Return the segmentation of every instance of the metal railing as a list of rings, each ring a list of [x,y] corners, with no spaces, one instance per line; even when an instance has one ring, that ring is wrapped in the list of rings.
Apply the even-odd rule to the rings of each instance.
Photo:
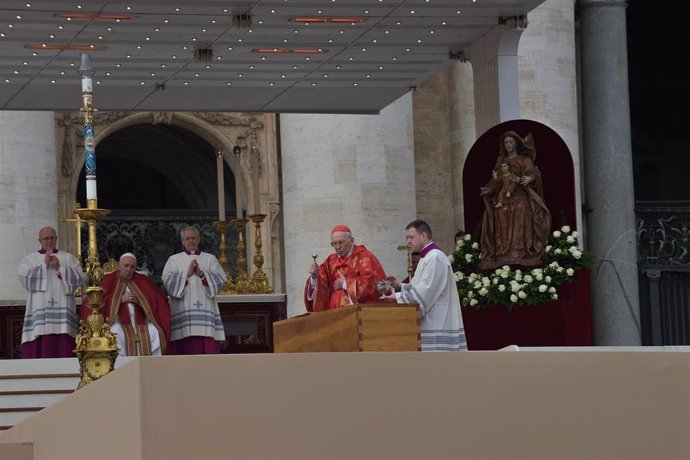
[[[640,276],[640,297],[643,343],[647,345],[690,345],[690,202],[638,202],[636,206],[637,239],[638,243],[638,265]]]
[[[218,217],[211,211],[187,211],[183,210],[169,211],[138,211],[128,210],[125,212],[115,212],[98,223],[97,230],[98,250],[102,265],[110,259],[117,260],[122,253],[131,252],[137,257],[138,270],[147,271],[154,282],[159,284],[162,271],[169,256],[181,251],[180,230],[186,226],[193,225],[199,229],[201,238],[200,250],[219,256],[219,234],[213,223]],[[226,254],[230,263],[229,271],[234,275],[237,271],[236,263],[237,259],[237,230],[231,225],[226,232],[227,249]],[[82,254],[87,254],[87,239],[82,237]]]

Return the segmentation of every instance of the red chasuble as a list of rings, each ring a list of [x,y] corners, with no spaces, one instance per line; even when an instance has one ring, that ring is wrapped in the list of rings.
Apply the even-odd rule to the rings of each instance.
[[[369,251],[362,245],[354,245],[351,256],[340,258],[335,253],[330,255],[320,266],[313,299],[309,302],[308,295],[310,287],[310,278],[307,279],[304,294],[305,305],[308,311],[313,312],[339,308],[354,303],[378,302],[379,295],[376,289],[376,282],[386,279],[386,275],[380,263],[374,254]],[[341,289],[333,291],[331,286],[341,273],[346,279],[347,292]]]
[[[158,331],[160,337],[162,354],[166,354],[170,337],[170,308],[166,297],[154,283],[146,276],[135,272],[131,280],[126,281],[119,277],[117,272],[113,272],[104,276],[101,285],[104,291],[102,301],[103,303],[99,311],[105,318],[109,318],[109,324],[112,325],[116,314],[125,332],[125,337],[128,350],[128,354],[136,354],[134,346],[134,336],[138,332],[140,337],[148,338],[147,318]],[[135,308],[136,326],[137,332],[132,327],[129,311],[126,304],[121,304],[120,301],[127,285],[140,301]],[[85,296],[81,311],[81,317],[85,320],[91,312],[87,304],[89,300]],[[150,340],[142,340],[144,351],[150,353]]]

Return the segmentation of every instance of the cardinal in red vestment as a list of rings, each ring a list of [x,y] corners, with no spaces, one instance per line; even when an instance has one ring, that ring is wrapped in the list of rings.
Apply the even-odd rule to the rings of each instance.
[[[331,230],[331,246],[336,250],[320,266],[314,262],[309,270],[310,276],[306,282],[304,293],[305,304],[308,312],[315,312],[339,308],[351,304],[379,301],[379,294],[376,288],[376,282],[386,280],[386,275],[382,266],[376,256],[362,245],[355,245],[351,230],[346,225],[338,225]]]
[[[104,290],[100,312],[107,319],[112,331],[117,334],[119,353],[125,356],[145,356],[166,354],[170,336],[170,308],[166,296],[147,276],[136,272],[136,258],[132,253],[121,255],[117,272],[108,273],[103,277],[101,286]],[[90,313],[86,296],[81,308],[81,316],[85,321]]]

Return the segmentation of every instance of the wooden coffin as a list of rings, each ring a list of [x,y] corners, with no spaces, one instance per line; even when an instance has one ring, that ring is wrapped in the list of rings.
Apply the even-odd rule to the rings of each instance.
[[[417,304],[355,304],[338,309],[306,314],[273,323],[274,352],[337,352],[360,351],[420,351],[421,345],[419,312]]]

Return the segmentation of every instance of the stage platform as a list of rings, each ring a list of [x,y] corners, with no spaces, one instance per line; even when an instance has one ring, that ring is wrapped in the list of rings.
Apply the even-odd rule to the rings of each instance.
[[[19,452],[25,460],[82,459],[354,459],[619,459],[634,460],[690,458],[690,354],[686,350],[638,350],[593,351],[491,351],[448,353],[397,352],[268,354],[158,357],[137,358],[104,378],[64,398],[0,435],[0,452]]]

